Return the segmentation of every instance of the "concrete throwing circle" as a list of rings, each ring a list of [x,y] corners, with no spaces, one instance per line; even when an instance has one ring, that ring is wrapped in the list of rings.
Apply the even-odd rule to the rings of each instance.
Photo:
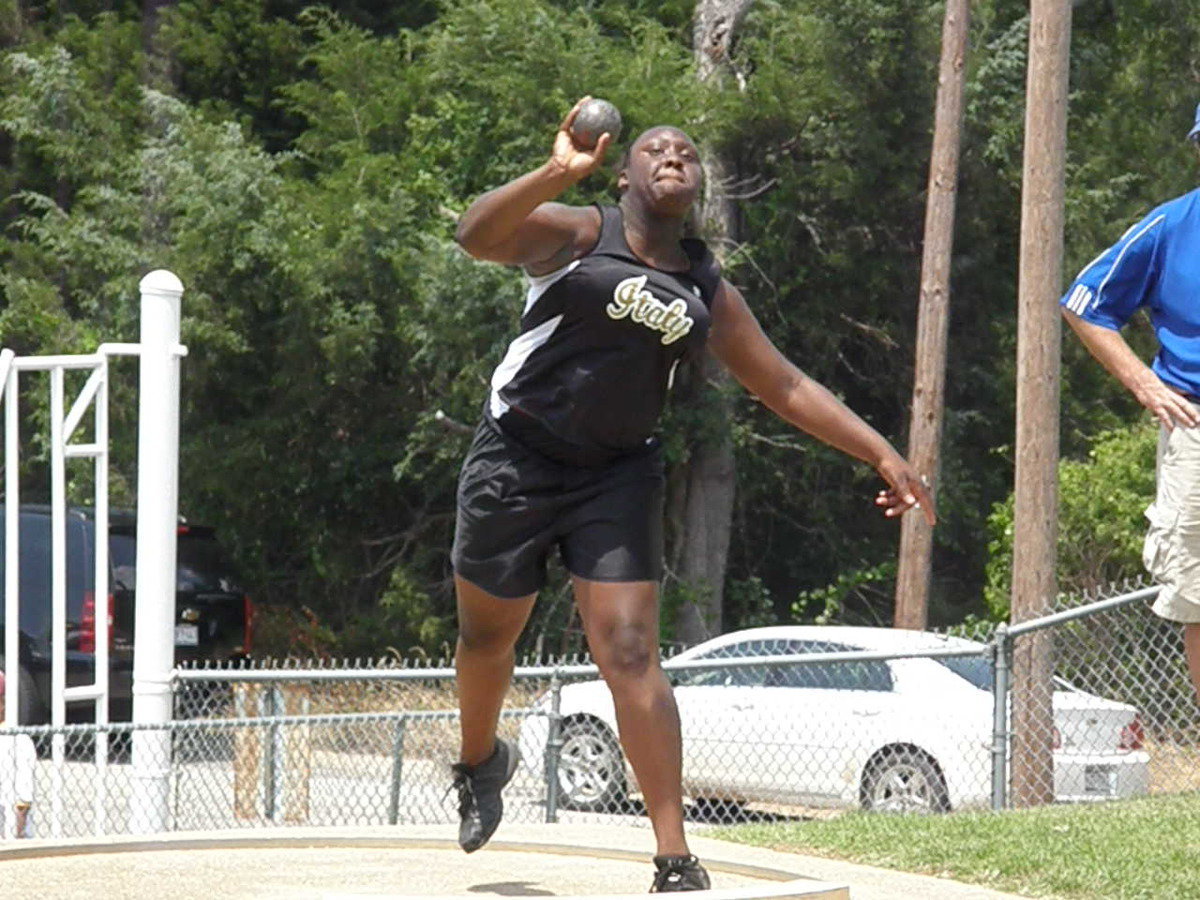
[[[173,834],[153,839],[128,837],[50,842],[9,843],[0,850],[6,896],[39,896],[65,900],[244,900],[367,900],[455,897],[572,897],[596,900],[645,895],[654,871],[646,854],[569,845],[496,841],[477,853],[465,855],[453,842],[433,839],[328,836]],[[823,900],[848,900],[845,887],[800,878],[792,872],[705,859],[716,889],[691,895],[716,900],[800,897]]]

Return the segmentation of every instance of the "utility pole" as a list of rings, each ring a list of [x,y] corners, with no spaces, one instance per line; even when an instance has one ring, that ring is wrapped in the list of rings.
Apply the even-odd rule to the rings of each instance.
[[[936,497],[940,471],[940,446],[944,415],[944,392],[953,240],[970,10],[969,0],[947,0],[944,17],[927,200],[908,458],[916,468],[930,479],[930,490]],[[926,627],[932,551],[932,529],[922,516],[903,516],[895,600],[894,625],[898,628],[922,629]]]
[[[1057,482],[1061,348],[1061,321],[1057,302],[1062,288],[1065,165],[1071,0],[1031,0],[1022,202],[1018,311],[1015,507],[1011,616],[1013,624],[1049,613],[1056,592]],[[1011,795],[1017,807],[1049,803],[1054,797],[1053,774],[1052,646],[1044,630],[1016,639],[1013,662]]]

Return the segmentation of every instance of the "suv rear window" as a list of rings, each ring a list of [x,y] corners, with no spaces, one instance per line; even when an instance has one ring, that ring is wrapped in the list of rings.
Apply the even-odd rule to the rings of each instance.
[[[239,589],[228,579],[232,567],[218,543],[208,534],[192,532],[178,535],[177,566],[177,590],[204,593],[222,592],[235,593]]]
[[[232,570],[228,559],[209,531],[201,529],[180,532],[177,537],[177,591],[193,593],[235,593],[239,590],[228,578]],[[110,552],[116,586],[132,591],[136,587],[136,542],[133,535],[113,532],[110,536]]]

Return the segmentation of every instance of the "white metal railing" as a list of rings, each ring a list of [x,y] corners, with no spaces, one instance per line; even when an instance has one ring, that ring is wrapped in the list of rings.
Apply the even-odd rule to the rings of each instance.
[[[68,702],[91,701],[96,723],[109,722],[109,638],[111,615],[108,579],[108,396],[110,356],[137,354],[138,345],[103,345],[93,354],[70,356],[17,357],[8,350],[2,368],[6,439],[5,465],[6,583],[6,665],[13,676],[6,679],[6,707],[20,711],[20,553],[21,529],[19,401],[22,373],[46,373],[49,377],[50,407],[51,606],[51,674],[50,709],[52,725],[64,725]],[[95,543],[93,579],[95,656],[94,677],[90,685],[66,686],[67,573],[66,460],[92,458],[94,470]],[[66,371],[89,370],[91,374],[68,412],[64,411]],[[49,819],[53,834],[59,834],[62,815],[61,784],[52,792]],[[90,407],[94,414],[92,439],[85,443],[72,441]],[[95,752],[99,767],[107,761],[107,734],[97,736]],[[64,751],[63,736],[55,735],[51,742],[53,760],[61,762]],[[102,787],[96,794],[97,828],[103,828],[102,811],[107,804]]]
[[[49,376],[50,408],[51,618],[51,675],[50,708],[52,727],[64,726],[68,702],[92,702],[96,724],[95,761],[101,772],[107,764],[110,687],[111,596],[109,590],[109,364],[112,357],[140,356],[137,599],[135,626],[147,648],[141,648],[135,635],[135,721],[167,721],[170,716],[170,673],[173,663],[176,482],[178,451],[178,365],[187,350],[179,344],[179,313],[182,285],[172,273],[160,269],[141,279],[141,342],[102,344],[91,354],[18,357],[11,349],[0,350],[0,404],[4,405],[5,525],[5,703],[15,716],[21,708],[20,597],[20,427],[19,404],[21,373],[45,373]],[[91,684],[66,686],[67,586],[67,459],[92,459],[94,470],[94,677]],[[167,784],[161,764],[144,764],[139,783],[147,796],[166,796]],[[62,783],[53,781],[47,819],[52,837],[62,835]],[[96,832],[106,833],[106,778],[100,777],[94,799]],[[85,383],[66,410],[66,372],[91,371]],[[64,750],[62,732],[50,738],[55,772],[61,772]],[[94,413],[91,440],[74,439],[89,410]],[[135,830],[161,830],[150,813],[150,819],[133,823]],[[139,810],[157,807],[148,800]]]

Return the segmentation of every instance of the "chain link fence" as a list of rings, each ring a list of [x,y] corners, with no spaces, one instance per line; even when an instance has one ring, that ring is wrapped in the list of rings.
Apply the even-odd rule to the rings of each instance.
[[[845,808],[929,812],[1113,799],[1200,789],[1200,716],[1187,675],[1179,629],[1149,613],[1149,588],[1022,625],[947,635],[829,626],[785,626],[732,633],[680,654],[667,662],[682,720],[685,788],[692,820],[721,822],[823,815]],[[169,771],[168,827],[177,830],[234,829],[266,825],[454,824],[456,798],[447,790],[459,740],[452,669],[407,667],[293,668],[177,671],[176,720],[163,726],[162,758],[136,760],[132,725],[0,728],[0,794],[4,793],[6,739],[21,733],[36,744],[34,834],[43,837],[118,834],[131,830],[136,783],[146,771]],[[518,667],[499,730],[521,750],[522,764],[505,794],[506,820],[646,823],[634,779],[618,743],[611,696],[585,659]]]
[[[1184,655],[1181,627],[1155,616],[1148,607],[1158,588],[1149,587],[1073,609],[1064,608],[1040,621],[1008,627],[1012,681],[1012,758],[1007,805],[1036,805],[1064,792],[1064,772],[1044,764],[1043,748],[1050,747],[1056,759],[1069,756],[1078,762],[1064,793],[1079,798],[1191,792],[1200,789],[1200,712]],[[1039,691],[1041,671],[1051,673],[1054,692],[1048,706]],[[1112,759],[1094,751],[1102,745],[1116,750]]]

